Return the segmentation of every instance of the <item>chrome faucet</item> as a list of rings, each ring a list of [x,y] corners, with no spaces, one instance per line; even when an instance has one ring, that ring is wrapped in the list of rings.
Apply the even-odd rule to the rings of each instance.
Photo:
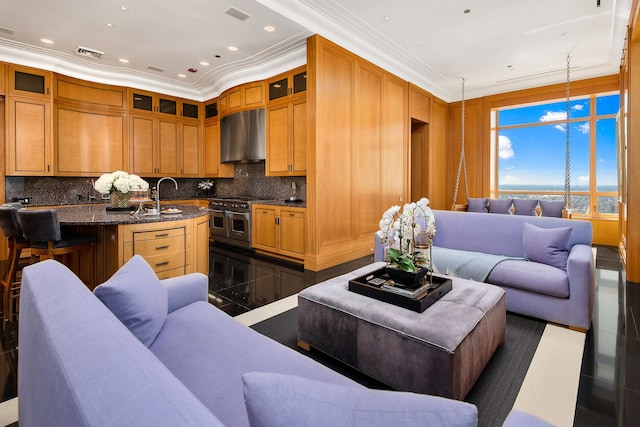
[[[164,180],[170,180],[174,182],[176,190],[178,190],[178,185],[174,178],[168,177],[164,177],[160,179],[159,179],[156,185],[156,210],[159,214],[160,212],[160,183]]]

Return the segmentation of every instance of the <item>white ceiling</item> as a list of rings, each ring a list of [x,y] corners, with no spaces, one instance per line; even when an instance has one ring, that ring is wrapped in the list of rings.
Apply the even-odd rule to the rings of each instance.
[[[465,99],[566,81],[567,53],[571,59],[571,76],[574,80],[618,73],[632,0],[600,0],[572,0],[400,0],[396,1],[368,0],[1,0],[0,5],[0,60],[38,67],[89,80],[153,90],[199,100],[206,100],[237,84],[265,78],[306,62],[305,39],[316,32],[449,102],[461,99],[461,80],[465,78]],[[78,46],[106,52],[99,59],[90,59],[73,53]],[[250,16],[242,21],[225,13],[230,6]],[[265,32],[265,25],[275,26],[275,32]],[[43,44],[42,37],[54,41],[53,45]],[[120,63],[121,58],[130,60],[128,64]],[[228,46],[237,46],[235,53]]]

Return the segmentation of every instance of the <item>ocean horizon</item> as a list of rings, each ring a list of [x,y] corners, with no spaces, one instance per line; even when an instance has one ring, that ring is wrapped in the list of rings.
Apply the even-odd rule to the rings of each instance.
[[[547,191],[552,192],[564,192],[564,185],[529,184],[522,185],[520,184],[512,184],[508,185],[500,185],[498,190],[502,192],[507,191],[512,191],[516,192],[523,191],[530,191],[543,192]],[[617,192],[619,186],[615,185],[601,185],[597,187],[597,191],[606,192]],[[571,185],[570,188],[571,192],[589,192],[589,185]]]

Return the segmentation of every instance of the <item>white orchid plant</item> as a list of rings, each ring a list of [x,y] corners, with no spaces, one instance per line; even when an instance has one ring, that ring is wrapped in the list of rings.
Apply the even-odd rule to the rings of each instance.
[[[405,204],[402,209],[397,205],[392,206],[383,215],[379,224],[380,229],[376,233],[382,244],[388,244],[386,255],[387,262],[405,271],[414,272],[418,269],[416,265],[424,262],[422,252],[416,250],[416,237],[422,232],[426,235],[427,245],[431,246],[433,238],[436,233],[435,217],[431,209],[427,198],[422,198],[418,201]],[[419,218],[425,218],[421,222]]]
[[[138,176],[133,174],[129,174],[124,171],[114,171],[116,172],[104,174],[95,182],[94,187],[95,190],[102,194],[110,194],[117,191],[123,193],[127,193],[133,190],[149,190],[149,184],[144,180]]]

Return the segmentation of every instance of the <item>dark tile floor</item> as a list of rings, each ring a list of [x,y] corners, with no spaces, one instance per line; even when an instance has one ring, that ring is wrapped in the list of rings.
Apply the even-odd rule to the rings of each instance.
[[[574,426],[640,426],[640,284],[627,282],[621,270],[616,248],[606,247],[598,247],[598,255],[596,259],[597,291],[592,329],[587,333],[578,394]]]
[[[575,426],[640,426],[640,284],[627,283],[620,268],[619,259],[615,248],[599,246],[596,267],[597,282],[596,303],[593,326],[587,334],[578,395],[575,422]],[[373,261],[368,257],[317,273],[305,271],[297,265],[255,255],[249,251],[211,246],[209,301],[231,315],[237,315],[293,294],[310,285],[349,271]],[[0,338],[0,402],[16,397],[16,379],[18,355],[17,342],[17,324],[5,321],[5,329]]]

